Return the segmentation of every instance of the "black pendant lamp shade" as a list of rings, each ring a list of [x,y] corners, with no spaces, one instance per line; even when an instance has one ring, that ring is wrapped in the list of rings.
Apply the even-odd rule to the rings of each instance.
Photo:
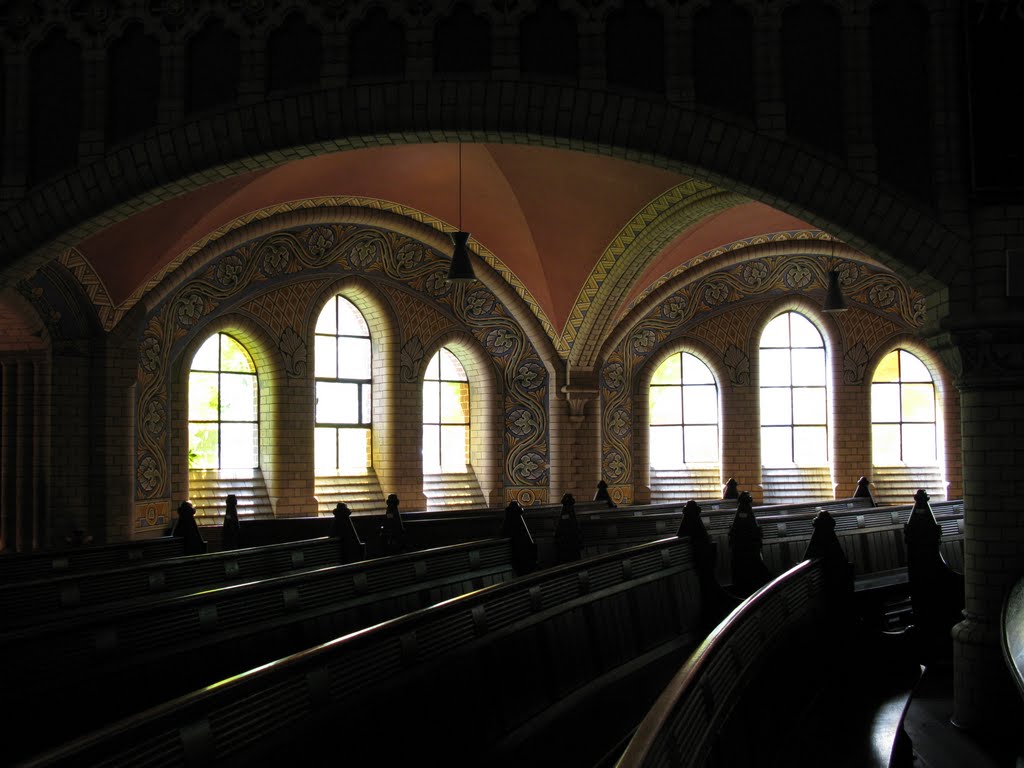
[[[829,274],[828,286],[822,308],[825,313],[836,313],[846,311],[848,308],[840,286],[840,276],[838,270],[832,270]]]
[[[475,274],[470,259],[470,253],[468,247],[468,240],[471,234],[461,231],[449,233],[454,245],[450,267],[447,280],[465,282],[475,280]]]

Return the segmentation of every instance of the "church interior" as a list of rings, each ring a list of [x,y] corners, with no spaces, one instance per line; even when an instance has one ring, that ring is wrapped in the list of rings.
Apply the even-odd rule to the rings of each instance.
[[[613,732],[608,707],[635,726],[706,634],[719,603],[698,546],[661,541],[622,561],[618,545],[563,557],[566,494],[576,501],[585,545],[611,506],[637,518],[674,510],[656,530],[675,535],[688,500],[700,500],[722,574],[734,541],[711,512],[731,479],[765,526],[756,543],[772,573],[833,587],[833,572],[799,565],[806,542],[774,548],[816,512],[831,515],[854,572],[874,556],[861,498],[884,511],[905,586],[911,521],[926,506],[958,583],[959,604],[924,666],[941,671],[936,718],[946,724],[929,759],[914,733],[916,765],[1013,764],[1013,726],[1024,714],[1024,617],[1008,625],[1024,569],[1024,479],[1024,161],[1006,105],[1024,95],[1014,58],[1024,40],[1024,14],[1011,3],[940,0],[607,0],[208,2],[204,0],[67,0],[0,5],[0,566],[48,558],[52,571],[32,584],[63,579],[76,551],[163,546],[188,501],[210,558],[228,552],[229,523],[247,546],[278,546],[341,522],[383,563],[393,552],[398,503],[410,536],[429,529],[430,546],[463,546],[518,502],[542,560],[588,586],[606,564],[627,581],[645,560],[683,570],[630,589],[630,607],[658,626],[632,690],[605,669],[593,708],[567,682],[549,716],[558,728]],[[13,575],[0,584],[7,666],[63,621],[96,622],[87,587],[60,582],[60,610],[32,614]],[[440,679],[450,712],[474,696],[464,667],[381,687],[348,714],[368,733]],[[295,756],[319,765],[329,732],[297,751],[280,741],[257,758],[217,758],[221,736],[180,727],[185,765],[237,764]],[[493,721],[464,727],[466,748],[540,766],[520,720],[500,741]],[[499,640],[472,658],[482,686],[503,651],[522,682],[562,653],[550,637],[521,659]],[[87,625],[81,641],[124,656],[155,691],[168,659]],[[544,572],[474,573],[458,591],[515,588],[553,612]],[[727,745],[738,725],[721,726],[706,765],[843,763],[782,748],[771,763]],[[373,630],[392,633],[406,667],[430,645],[409,606]],[[860,648],[840,632],[788,644],[784,664]],[[735,707],[755,742],[782,730],[765,699]],[[558,765],[673,765],[617,747]],[[97,723],[110,740],[157,741],[155,725]],[[371,634],[347,637],[331,663],[372,656]],[[35,765],[99,761],[101,752],[60,753],[59,742]],[[42,650],[14,676],[30,687],[49,674]],[[479,642],[499,620],[479,605],[469,613]],[[517,701],[535,696],[525,681],[489,698]],[[590,606],[588,626],[619,621]],[[310,553],[289,553],[291,568],[312,565]],[[807,618],[788,602],[789,632]],[[425,610],[456,611],[434,595]],[[199,609],[200,623],[220,620],[216,609]],[[563,644],[580,631],[565,617]],[[914,596],[919,628],[929,610]],[[24,744],[17,761],[45,750]]]

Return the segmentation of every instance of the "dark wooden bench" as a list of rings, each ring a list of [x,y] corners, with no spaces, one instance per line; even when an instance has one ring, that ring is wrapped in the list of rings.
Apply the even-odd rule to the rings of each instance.
[[[495,539],[326,568],[152,602],[147,605],[0,635],[0,648],[6,658],[19,660],[5,672],[4,699],[18,703],[5,721],[10,733],[37,733],[32,741],[19,741],[19,751],[59,743],[81,732],[308,647],[373,624],[514,577],[508,539]]]
[[[599,755],[622,736],[622,725],[641,715],[703,633],[697,631],[701,600],[689,540],[674,538],[543,571],[450,600],[315,647],[122,721],[32,761],[28,765],[145,764],[150,766],[351,763],[425,764],[528,765],[554,764],[569,755],[583,763],[588,749]]]
[[[183,556],[183,539],[165,536],[157,538],[100,545],[88,545],[26,553],[12,553],[0,555],[0,585],[23,581],[36,580],[62,574],[108,569],[140,562]]]
[[[160,593],[180,593],[227,583],[247,581],[298,570],[340,563],[337,539],[320,538],[309,540],[198,555],[182,556],[139,563],[129,567],[69,574],[31,581],[18,582],[0,587],[0,628],[45,621],[54,614],[66,615],[72,609],[91,610],[107,604],[146,597]]]

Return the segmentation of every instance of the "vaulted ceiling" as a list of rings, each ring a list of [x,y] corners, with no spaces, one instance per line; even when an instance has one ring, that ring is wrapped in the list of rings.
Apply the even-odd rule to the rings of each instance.
[[[588,152],[574,152],[529,145],[467,144],[461,148],[461,195],[459,145],[448,143],[371,148],[304,159],[227,178],[162,203],[107,228],[76,246],[80,256],[90,264],[114,308],[126,309],[138,300],[154,278],[176,267],[201,243],[254,212],[284,207],[299,200],[383,201],[470,232],[478,246],[507,268],[535,300],[541,318],[559,348],[568,349],[582,329],[610,324],[661,278],[695,258],[739,241],[784,232],[812,230],[810,225],[760,203],[670,171]]]

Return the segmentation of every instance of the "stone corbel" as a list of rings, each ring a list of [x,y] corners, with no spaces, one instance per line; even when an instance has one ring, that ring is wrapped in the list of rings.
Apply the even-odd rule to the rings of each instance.
[[[570,408],[570,419],[577,422],[582,421],[585,415],[587,405],[592,401],[596,400],[600,392],[595,374],[591,372],[581,373],[577,371],[570,371],[567,384],[560,389],[565,396]]]

